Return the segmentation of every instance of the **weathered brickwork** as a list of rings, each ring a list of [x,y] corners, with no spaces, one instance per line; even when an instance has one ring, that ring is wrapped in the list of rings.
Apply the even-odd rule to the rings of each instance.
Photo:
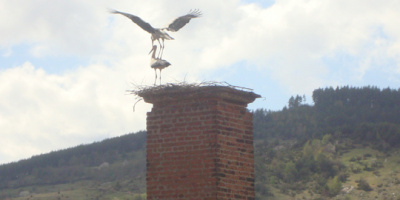
[[[247,104],[252,102],[258,95],[251,93],[223,87],[204,87],[196,90],[188,90],[183,89],[163,92],[143,96],[145,101],[153,104],[152,111],[147,114],[147,199],[152,200],[176,200],[180,199],[191,200],[209,200],[242,199],[249,200],[254,199],[254,162],[252,124],[252,115],[246,109]]]

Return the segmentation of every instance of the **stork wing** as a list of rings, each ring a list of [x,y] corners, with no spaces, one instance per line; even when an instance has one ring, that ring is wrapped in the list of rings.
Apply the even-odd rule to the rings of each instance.
[[[196,18],[201,16],[203,14],[197,9],[195,10],[190,10],[189,13],[183,16],[177,18],[170,24],[169,25],[166,29],[169,31],[175,32],[179,30],[189,22],[192,18]]]
[[[148,23],[144,21],[140,18],[134,15],[127,13],[122,12],[115,10],[110,10],[111,13],[116,14],[120,14],[125,16],[132,20],[133,22],[139,26],[144,30],[152,34],[153,33],[155,32],[155,29]]]

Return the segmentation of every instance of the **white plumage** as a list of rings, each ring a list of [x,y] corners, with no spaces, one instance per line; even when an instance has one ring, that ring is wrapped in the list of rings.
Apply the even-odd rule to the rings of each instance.
[[[122,12],[115,10],[111,10],[110,12],[114,14],[120,14],[125,16],[132,20],[132,21],[144,30],[150,33],[151,34],[152,46],[154,45],[154,41],[157,40],[160,45],[161,50],[160,51],[158,57],[161,58],[162,56],[163,51],[164,47],[164,40],[171,40],[175,39],[168,35],[169,34],[163,30],[165,30],[173,32],[175,32],[179,30],[187,24],[192,18],[196,18],[201,16],[202,14],[199,10],[195,9],[197,10],[190,10],[188,14],[179,17],[172,21],[167,27],[161,28],[154,28],[148,23],[144,21],[139,17],[131,14]]]
[[[157,45],[153,45],[153,49],[149,52],[152,53],[151,59],[150,61],[150,65],[155,71],[155,80],[154,85],[156,85],[157,75],[157,74],[156,70],[159,69],[160,73],[160,86],[161,84],[161,73],[162,69],[163,69],[171,65],[168,61],[158,58],[155,57],[155,56],[157,49]]]

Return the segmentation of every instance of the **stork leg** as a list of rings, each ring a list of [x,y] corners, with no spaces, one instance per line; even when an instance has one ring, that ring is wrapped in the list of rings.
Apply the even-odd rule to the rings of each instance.
[[[158,38],[158,40],[160,46],[160,50],[158,54],[158,59],[161,59],[162,57],[163,47],[164,49],[164,43],[163,45],[164,41],[162,38],[162,44],[161,42]]]
[[[154,44],[154,40],[152,40],[152,44],[151,49],[153,49]],[[150,50],[150,52],[151,52],[151,51]]]
[[[160,69],[160,86],[161,84],[161,70],[163,69]]]
[[[155,78],[154,87],[156,84],[157,77],[156,68],[154,68],[155,72]]]
[[[160,59],[162,58],[163,51],[165,46],[164,43],[164,39],[162,39],[162,47],[160,47],[161,54]]]

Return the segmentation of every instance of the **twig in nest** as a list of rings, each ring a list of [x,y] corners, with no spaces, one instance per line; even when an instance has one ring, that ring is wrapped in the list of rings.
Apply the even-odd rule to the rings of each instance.
[[[136,104],[142,100],[144,99],[142,98],[141,98],[137,101],[136,102],[133,106],[133,112],[135,112],[135,108]]]

